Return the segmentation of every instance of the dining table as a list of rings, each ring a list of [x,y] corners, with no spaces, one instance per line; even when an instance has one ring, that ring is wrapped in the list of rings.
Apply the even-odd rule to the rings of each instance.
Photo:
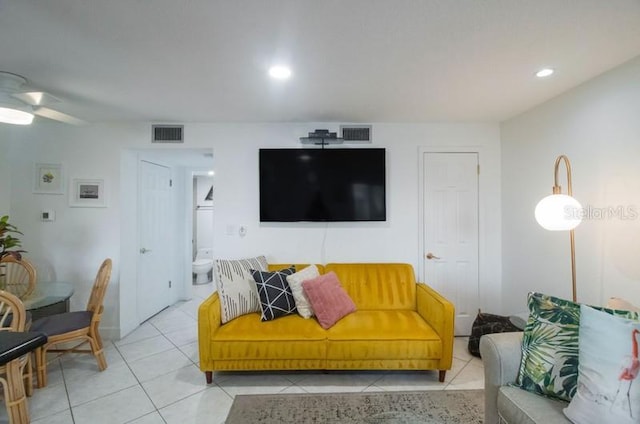
[[[39,332],[24,332],[0,331],[0,366],[5,366],[6,370],[6,395],[5,402],[10,424],[29,424],[29,413],[22,372],[24,367],[24,363],[21,358],[40,346],[44,345],[47,341],[47,336]]]
[[[41,282],[37,284],[33,292],[27,298],[22,299],[26,309],[31,315],[32,320],[34,321],[40,318],[61,313],[69,312],[69,307],[70,299],[74,292],[74,284],[62,281],[55,281],[53,282]]]

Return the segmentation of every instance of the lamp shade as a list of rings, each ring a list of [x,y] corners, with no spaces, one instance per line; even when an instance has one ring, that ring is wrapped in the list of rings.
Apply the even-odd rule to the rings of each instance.
[[[9,97],[4,93],[0,91],[0,123],[4,123],[20,125],[28,125],[32,123],[34,116],[31,112],[32,111],[30,107],[16,100]]]
[[[27,125],[31,124],[34,118],[31,106],[15,98],[12,94],[24,91],[20,88],[27,82],[24,78],[18,75],[0,71],[0,123],[4,123],[22,125]]]
[[[4,123],[22,125],[28,125],[32,123],[34,115],[28,112],[17,109],[9,108],[0,106],[0,123]]]
[[[578,226],[582,219],[582,207],[578,201],[570,196],[562,194],[553,194],[542,199],[537,205],[535,209],[535,217],[538,223],[544,228],[551,231],[566,231],[571,230]]]

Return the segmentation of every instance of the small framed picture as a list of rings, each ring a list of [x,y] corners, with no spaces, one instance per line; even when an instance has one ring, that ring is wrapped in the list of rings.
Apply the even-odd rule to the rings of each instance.
[[[106,207],[107,205],[104,179],[86,179],[74,178],[71,183],[70,190],[70,207]]]
[[[36,163],[34,169],[34,183],[33,192],[39,194],[64,194],[64,182],[62,165],[58,164]]]

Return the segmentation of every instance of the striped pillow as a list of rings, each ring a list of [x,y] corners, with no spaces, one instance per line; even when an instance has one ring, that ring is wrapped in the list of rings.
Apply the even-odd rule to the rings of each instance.
[[[250,270],[256,270],[267,271],[268,265],[265,255],[256,257],[234,260],[219,259],[215,261],[216,281],[221,304],[221,319],[223,324],[243,315],[255,312],[261,312],[260,301],[252,274]]]

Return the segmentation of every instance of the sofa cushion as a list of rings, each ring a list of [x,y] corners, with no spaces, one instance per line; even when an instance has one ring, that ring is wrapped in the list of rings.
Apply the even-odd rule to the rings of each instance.
[[[507,424],[549,424],[570,423],[563,414],[563,409],[569,403],[562,401],[548,398],[540,395],[536,395],[516,387],[507,386],[503,386],[499,389],[497,400],[498,413],[502,419]]]
[[[442,342],[438,334],[415,311],[397,311],[357,311],[345,317],[327,331],[329,360],[386,359],[442,358]]]
[[[395,310],[399,309],[410,310],[416,310],[416,287],[415,274],[413,268],[410,264],[378,263],[346,263],[340,264],[332,263],[325,266],[325,272],[335,272],[346,291],[354,302],[358,310]]]
[[[518,385],[525,390],[557,398],[563,400],[570,401],[576,391],[578,376],[578,342],[580,314],[580,304],[539,293],[530,293],[528,299],[530,314],[527,324],[524,330],[522,348],[522,359],[517,379]],[[595,307],[608,313],[633,319],[638,319],[638,313],[625,311],[619,311]]]
[[[250,313],[261,311],[259,298],[257,292],[255,283],[250,270],[261,270],[266,271],[268,266],[267,261],[265,256],[257,256],[259,257],[234,260],[219,259],[215,261],[216,280],[221,306],[221,322],[226,323],[237,317]]]
[[[321,276],[316,265],[311,265],[287,277],[287,281],[290,285],[291,291],[295,300],[296,307],[298,314],[304,318],[309,318],[314,315],[312,307],[303,291],[302,283],[307,280]]]
[[[621,318],[581,305],[579,354],[579,372],[577,392],[565,410],[566,416],[575,423],[588,424],[598,424],[608,422],[619,424],[637,424],[640,420],[640,390],[636,390],[633,386],[640,370],[638,355],[640,336],[640,322]]]
[[[295,314],[282,317],[277,320],[262,322],[259,314],[255,313],[239,317],[220,327],[211,337],[212,357],[218,360],[243,359],[326,359],[326,333],[315,320],[306,320]]]
[[[261,305],[261,321],[267,321],[271,320],[296,312],[296,307],[295,300],[292,293],[286,278],[295,273],[295,268],[292,267],[272,272],[266,271],[252,270],[252,275],[255,281]]]
[[[342,318],[356,310],[355,305],[341,285],[340,282],[334,272],[329,272],[313,279],[307,280],[302,283],[304,293],[312,307],[314,313],[323,329],[329,329]]]

